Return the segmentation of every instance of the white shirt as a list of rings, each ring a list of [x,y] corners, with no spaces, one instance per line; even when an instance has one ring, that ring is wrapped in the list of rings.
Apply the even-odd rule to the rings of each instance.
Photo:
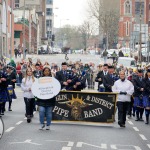
[[[27,77],[26,81],[25,83],[25,79],[24,77],[21,84],[21,88],[24,93],[23,94],[24,97],[29,98],[34,98],[34,94],[33,96],[32,91],[29,91],[29,88],[31,88],[33,83],[32,77]]]
[[[112,86],[112,91],[118,93],[118,98],[117,101],[124,102],[130,102],[131,100],[131,95],[132,95],[134,91],[134,87],[132,83],[133,82],[128,81],[130,80],[124,79],[126,80],[122,82],[120,79],[115,82],[113,88]],[[120,95],[119,93],[122,92],[127,92],[127,95]]]
[[[103,74],[106,75],[107,75],[108,71],[105,72],[103,69]]]

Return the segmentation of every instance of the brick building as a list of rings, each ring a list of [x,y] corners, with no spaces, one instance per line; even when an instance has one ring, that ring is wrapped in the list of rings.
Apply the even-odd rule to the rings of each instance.
[[[13,40],[14,42],[14,25],[13,27],[14,22],[13,20],[14,16],[13,12],[12,7],[13,0],[12,1],[10,0],[0,0],[0,57],[2,56],[11,57],[13,54],[14,45]]]
[[[141,24],[146,26],[147,25],[149,24],[150,27],[150,17],[149,6],[150,0],[120,0],[120,12],[119,29],[119,34],[118,43],[123,47],[129,47],[132,39],[132,35],[134,34],[135,28],[134,30],[135,24],[139,25],[140,23],[140,17],[141,19]],[[139,33],[137,33],[138,38],[136,39],[139,39]]]

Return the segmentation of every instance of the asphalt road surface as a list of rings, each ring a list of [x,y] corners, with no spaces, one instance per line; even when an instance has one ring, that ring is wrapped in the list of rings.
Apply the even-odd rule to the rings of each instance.
[[[136,122],[134,117],[127,120],[126,128],[120,128],[117,124],[117,117],[115,123],[108,126],[102,124],[98,126],[82,125],[76,125],[56,123],[52,123],[50,131],[43,130],[43,131],[39,130],[40,126],[39,121],[38,112],[36,112],[32,121],[30,124],[27,123],[24,115],[25,113],[25,107],[22,95],[20,88],[16,88],[17,100],[14,100],[12,106],[12,112],[8,112],[7,109],[3,118],[5,125],[5,130],[4,135],[0,141],[0,150],[150,150],[150,125],[145,125],[144,122]],[[8,103],[6,107],[8,109]]]
[[[36,62],[37,59],[40,59],[42,62],[43,63],[47,62],[46,61],[50,63],[51,65],[51,63],[55,63],[59,65],[60,66],[62,62],[66,61],[65,58],[65,54],[52,54],[48,55],[27,55],[26,57],[26,61],[28,58],[32,58],[33,62]],[[96,55],[84,54],[68,54],[69,61],[68,59],[67,61],[69,62],[70,61],[74,62],[79,61],[81,60],[83,63],[87,63],[92,62],[96,64],[94,65],[97,65],[101,63],[102,65],[103,61],[103,58],[100,58],[100,55]],[[14,59],[16,62],[21,60],[23,58],[18,57],[17,59]],[[112,63],[112,59],[108,59],[107,62],[108,63]],[[9,60],[8,61],[9,63]]]

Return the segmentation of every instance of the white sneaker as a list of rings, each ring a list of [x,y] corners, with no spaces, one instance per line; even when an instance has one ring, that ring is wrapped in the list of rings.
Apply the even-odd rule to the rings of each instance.
[[[46,126],[46,130],[50,130],[50,126]]]
[[[43,130],[45,128],[45,124],[41,124],[41,126],[39,130]]]

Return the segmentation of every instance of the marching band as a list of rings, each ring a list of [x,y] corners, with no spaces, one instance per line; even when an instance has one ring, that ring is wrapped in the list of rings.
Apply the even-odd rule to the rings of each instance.
[[[51,67],[47,62],[44,66],[39,60],[34,64],[30,58],[29,62],[22,61],[18,64],[22,66],[21,67],[19,71],[10,63],[5,66],[1,61],[0,66],[0,115],[4,115],[5,110],[6,112],[5,105],[7,101],[9,103],[8,110],[12,112],[12,99],[16,99],[17,97],[15,93],[15,85],[18,81],[18,73],[23,78],[20,84],[22,89],[24,93],[24,99],[26,107],[26,111],[25,115],[28,117],[27,122],[30,123],[33,116],[33,112],[35,108],[36,103],[33,95],[29,95],[32,93],[31,88],[32,82],[34,82],[34,78],[39,78],[43,76],[42,72],[45,67],[48,67],[51,71],[52,76],[56,78],[60,82],[61,86],[61,90],[74,91],[80,91],[86,89],[84,88],[93,89],[93,82],[98,82],[98,87],[97,92],[114,92],[114,86],[117,87],[117,83],[120,84],[118,81],[120,80],[120,72],[123,71],[125,75],[125,82],[127,79],[134,87],[134,91],[131,95],[130,100],[128,100],[129,104],[128,108],[124,111],[129,115],[136,115],[136,121],[143,121],[143,115],[145,111],[145,124],[149,124],[150,104],[150,65],[145,68],[136,69],[128,68],[128,69],[121,66],[118,68],[109,64],[99,65],[96,70],[93,63],[85,63],[84,66],[82,62],[72,63],[69,64],[64,61],[61,65],[61,70],[54,62]],[[125,89],[123,92],[117,93],[122,96],[127,94]],[[29,105],[29,99],[32,99],[32,101]],[[28,90],[29,91],[25,90],[27,85]],[[33,81],[29,83],[29,80]],[[119,110],[119,105],[117,105],[117,106]],[[121,122],[121,126],[125,126],[122,124]],[[32,109],[30,111],[29,107]]]

